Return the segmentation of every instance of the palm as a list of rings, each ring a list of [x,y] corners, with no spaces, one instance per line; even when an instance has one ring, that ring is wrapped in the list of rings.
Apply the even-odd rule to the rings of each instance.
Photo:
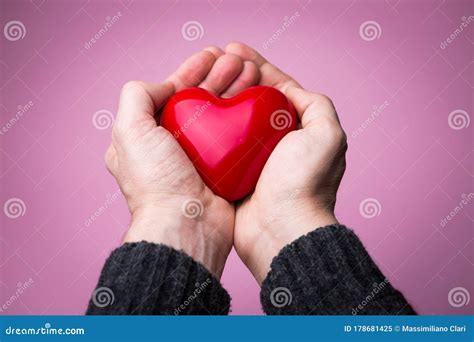
[[[288,196],[292,189],[301,189],[306,184],[308,184],[307,179],[310,175],[311,167],[313,160],[309,160],[314,153],[308,153],[310,146],[306,146],[306,134],[301,130],[291,132],[285,136],[276,147],[267,162],[263,170],[255,190],[257,196],[272,197],[274,201],[283,200],[285,199],[280,197]],[[277,178],[278,182],[274,182]]]
[[[134,146],[137,150],[135,154],[141,151],[144,157],[137,161],[137,172],[147,173],[140,178],[149,180],[148,188],[155,192],[159,192],[166,196],[180,195],[197,196],[204,191],[205,186],[191,162],[172,135],[167,132],[159,132],[162,134],[157,134],[151,132],[152,139],[144,139],[145,141]],[[163,130],[163,127],[155,127],[153,131],[158,131]]]

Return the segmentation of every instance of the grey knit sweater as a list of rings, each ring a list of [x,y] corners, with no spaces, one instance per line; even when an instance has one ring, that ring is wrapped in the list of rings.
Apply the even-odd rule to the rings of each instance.
[[[341,225],[330,225],[313,231],[284,247],[272,262],[271,269],[262,285],[260,297],[263,309],[267,314],[314,315],[408,315],[416,314],[400,292],[393,288],[374,263],[357,237],[352,231]],[[230,296],[215,277],[200,264],[184,253],[163,245],[144,242],[138,243],[127,243],[113,251],[104,266],[96,289],[89,303],[87,314],[104,315],[110,314],[167,315],[189,314],[200,315],[225,315],[230,311]]]

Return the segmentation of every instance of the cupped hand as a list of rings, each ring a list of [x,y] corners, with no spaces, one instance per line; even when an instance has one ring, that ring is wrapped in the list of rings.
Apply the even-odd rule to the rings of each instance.
[[[286,135],[275,148],[268,160],[261,174],[253,194],[241,203],[237,209],[234,233],[234,243],[237,253],[260,283],[266,277],[272,260],[284,246],[315,229],[327,225],[337,223],[334,212],[337,191],[345,169],[346,136],[341,127],[334,105],[328,97],[304,90],[297,82],[267,61],[253,49],[241,43],[231,43],[225,48],[226,53],[231,53],[255,64],[260,72],[259,84],[274,87],[283,92],[294,105],[298,113],[301,128]]]
[[[125,238],[125,242],[146,241],[165,244],[178,250],[182,250],[201,263],[215,275],[220,278],[227,257],[233,244],[234,206],[223,199],[214,195],[201,179],[190,160],[170,132],[157,124],[157,114],[168,98],[176,92],[185,88],[198,86],[208,90],[216,95],[233,96],[257,81],[258,71],[254,63],[242,61],[239,57],[225,53],[219,48],[211,47],[193,55],[180,66],[165,82],[158,84],[150,84],[139,81],[128,82],[123,88],[120,96],[119,107],[112,134],[112,142],[106,154],[106,163],[109,170],[116,179],[126,199],[132,218],[131,224]]]

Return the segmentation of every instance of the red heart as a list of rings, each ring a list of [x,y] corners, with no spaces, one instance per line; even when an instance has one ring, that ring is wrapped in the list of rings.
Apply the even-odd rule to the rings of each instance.
[[[190,88],[179,92],[170,98],[161,115],[161,125],[173,134],[195,166],[207,186],[216,194],[230,201],[240,199],[252,192],[266,161],[277,144],[286,134],[296,128],[296,113],[294,107],[284,94],[272,87],[255,86],[230,99],[218,98],[202,88]]]

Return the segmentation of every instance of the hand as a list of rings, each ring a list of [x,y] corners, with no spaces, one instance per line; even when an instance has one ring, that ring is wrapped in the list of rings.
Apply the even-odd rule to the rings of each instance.
[[[132,221],[124,242],[146,241],[165,244],[178,250],[182,250],[199,262],[219,278],[233,243],[234,207],[222,198],[215,196],[203,182],[189,159],[170,132],[157,125],[155,115],[173,93],[185,88],[197,86],[207,89],[217,95],[232,96],[256,81],[248,78],[248,74],[255,75],[255,64],[245,63],[236,56],[226,54],[218,48],[212,47],[195,54],[182,64],[179,69],[162,84],[149,84],[138,81],[129,82],[122,89],[117,117],[113,127],[112,142],[106,154],[106,163],[109,170],[116,179],[127,201]]]
[[[267,275],[272,260],[284,246],[315,229],[327,225],[337,223],[334,212],[337,191],[345,169],[346,137],[341,127],[334,107],[330,99],[323,95],[306,91],[294,80],[267,61],[254,50],[240,43],[230,43],[224,51],[240,56],[244,60],[253,62],[260,69],[260,85],[272,86],[283,92],[295,106],[301,123],[301,128],[286,135],[273,151],[262,172],[253,194],[237,207],[234,243],[237,253],[260,283]]]

